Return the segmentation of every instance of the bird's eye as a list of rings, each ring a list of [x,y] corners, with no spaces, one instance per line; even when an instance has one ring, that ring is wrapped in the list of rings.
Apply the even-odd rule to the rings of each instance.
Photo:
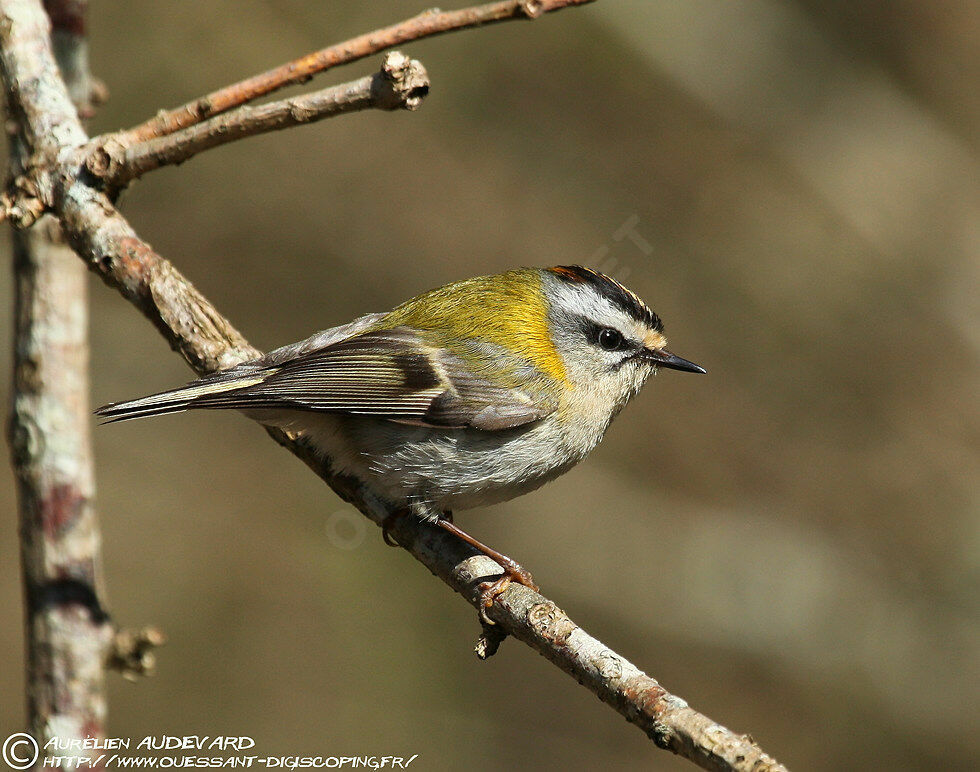
[[[598,339],[599,346],[606,351],[614,351],[620,348],[624,341],[623,335],[618,330],[611,328],[604,328],[599,332]]]

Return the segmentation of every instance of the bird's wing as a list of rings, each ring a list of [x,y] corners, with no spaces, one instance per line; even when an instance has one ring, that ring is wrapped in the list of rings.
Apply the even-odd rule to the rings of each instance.
[[[425,426],[442,427],[470,427],[491,431],[513,428],[544,417],[554,410],[553,402],[541,395],[541,391],[495,385],[468,369],[461,360],[427,344],[408,327],[361,333],[317,348],[300,343],[293,349],[281,349],[263,358],[202,379],[175,390],[128,402],[107,405],[95,412],[111,421],[142,417],[199,408],[318,411],[370,416]]]

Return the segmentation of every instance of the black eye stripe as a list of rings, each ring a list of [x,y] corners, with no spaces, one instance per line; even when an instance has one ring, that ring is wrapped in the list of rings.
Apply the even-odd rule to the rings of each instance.
[[[620,330],[606,325],[602,325],[584,316],[578,318],[579,326],[588,343],[606,352],[623,351],[633,352],[642,345],[625,336]]]

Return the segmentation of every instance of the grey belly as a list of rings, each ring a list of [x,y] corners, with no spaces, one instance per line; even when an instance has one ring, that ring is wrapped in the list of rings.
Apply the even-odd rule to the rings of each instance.
[[[471,508],[502,502],[535,489],[573,467],[592,447],[575,452],[549,417],[535,423],[499,432],[489,432],[472,429],[445,429],[407,425],[366,417],[293,411],[269,412],[250,411],[248,416],[262,423],[305,433],[329,460],[334,471],[357,477],[377,496],[397,506],[408,506],[433,513]]]
[[[370,459],[366,472],[385,491],[420,505],[427,504],[438,510],[465,509],[504,501],[534,489],[570,468],[576,461],[546,420],[535,424],[499,432],[488,432],[471,429],[437,429],[378,422],[373,426],[354,421],[350,428],[350,436],[364,458]]]

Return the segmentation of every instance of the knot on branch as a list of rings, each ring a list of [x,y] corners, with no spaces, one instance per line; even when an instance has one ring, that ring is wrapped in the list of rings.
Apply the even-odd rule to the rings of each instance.
[[[430,81],[426,69],[418,60],[412,59],[398,51],[388,52],[384,58],[381,71],[373,78],[371,86],[373,104],[382,109],[389,110],[403,109],[416,111],[430,90]]]
[[[97,179],[104,181],[114,179],[125,166],[127,146],[112,135],[101,138],[97,138],[87,146],[84,162],[84,167],[87,172]]]
[[[497,625],[489,626],[484,623],[482,626],[482,632],[474,648],[474,652],[479,659],[485,661],[495,654],[498,650],[500,645],[507,636],[507,632]]]
[[[533,605],[527,612],[527,620],[530,626],[536,630],[540,635],[554,645],[564,645],[568,640],[576,626],[562,609],[549,600]]]
[[[529,19],[535,19],[541,16],[545,10],[545,3],[541,0],[520,0],[518,6],[521,12]]]
[[[125,679],[133,681],[153,674],[156,662],[153,650],[166,643],[165,636],[158,628],[148,627],[138,631],[126,630],[117,630],[111,643],[106,663],[107,668],[120,672]]]
[[[0,196],[0,221],[6,220],[16,229],[25,229],[31,227],[47,209],[42,193],[42,186],[37,176],[37,170],[32,167],[9,181],[7,188]]]

